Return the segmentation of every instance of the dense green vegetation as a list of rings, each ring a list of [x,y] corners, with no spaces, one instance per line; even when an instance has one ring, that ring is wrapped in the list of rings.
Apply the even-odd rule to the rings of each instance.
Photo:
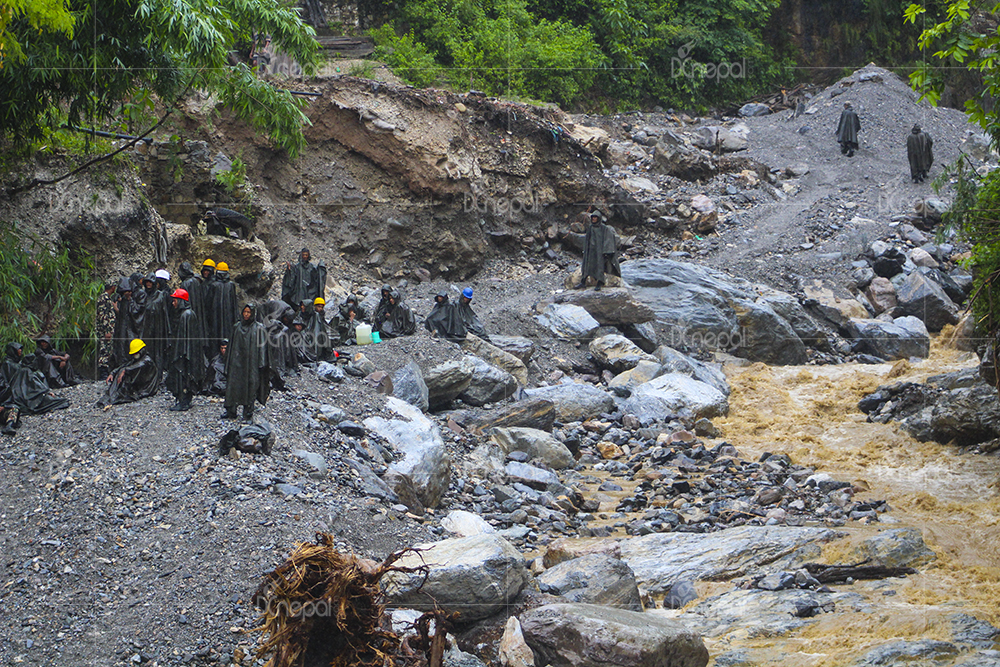
[[[318,62],[318,48],[312,28],[303,23],[295,7],[275,0],[65,0],[65,4],[55,0],[30,0],[25,7],[50,7],[40,18],[34,10],[0,11],[0,101],[0,137],[16,147],[39,139],[46,129],[63,123],[137,132],[136,121],[149,121],[158,101],[161,109],[172,107],[181,94],[196,89],[218,94],[223,104],[293,155],[304,146],[302,103],[287,92],[259,78],[246,63],[230,61],[230,50],[244,48],[270,34],[276,47],[295,58],[309,74]],[[73,20],[68,26],[57,10],[65,6]]]
[[[966,69],[980,79],[982,93],[966,101],[966,109],[972,120],[980,125],[989,138],[993,149],[1000,149],[1000,108],[993,103],[1000,93],[1000,71],[996,66],[1000,57],[1000,28],[985,11],[995,16],[1000,9],[1000,4],[990,7],[971,4],[968,0],[949,0],[943,22],[930,22],[920,35],[919,46],[934,57],[911,74],[911,84],[933,103],[939,102],[948,70],[953,68]],[[975,283],[973,303],[981,331],[1000,342],[1000,170],[994,170],[981,177],[960,161],[944,175],[957,183],[957,192],[946,222],[959,228],[964,236],[973,246],[971,261]],[[911,4],[906,11],[907,22],[915,24],[927,18],[923,5]]]
[[[26,344],[28,351],[33,350],[35,337],[46,333],[58,341],[83,340],[84,362],[93,356],[95,344],[92,339],[96,312],[96,300],[101,291],[101,283],[95,280],[94,266],[90,257],[80,253],[70,253],[67,247],[53,250],[36,240],[30,238],[26,249],[24,235],[11,225],[1,225],[0,230],[0,284],[4,285],[0,293],[0,342],[16,341]]]
[[[658,104],[688,108],[737,101],[785,78],[788,62],[780,61],[762,37],[769,18],[781,0],[685,0],[630,0],[406,0],[387,15],[390,20],[372,32],[382,57],[403,77],[416,85],[450,84],[460,89],[479,89],[491,94],[526,97],[571,106],[601,103],[612,109]]]

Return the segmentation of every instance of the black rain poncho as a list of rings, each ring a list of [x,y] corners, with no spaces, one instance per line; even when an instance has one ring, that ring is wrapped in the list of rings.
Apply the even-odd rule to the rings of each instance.
[[[111,373],[112,380],[109,384],[99,404],[106,405],[121,404],[133,402],[143,398],[154,396],[160,389],[162,373],[152,357],[147,352],[148,346],[132,357],[128,363],[115,369]]]
[[[145,342],[158,369],[166,367],[168,359],[167,354],[170,342],[170,331],[169,294],[165,290],[154,287],[150,290],[145,290],[146,296],[146,306],[143,321],[143,329],[139,337]],[[155,281],[155,275],[147,277],[147,281]]]
[[[849,107],[843,110],[841,114],[836,133],[837,140],[841,145],[844,152],[850,149],[858,149],[858,133],[861,128],[860,121],[856,113],[853,108]]]
[[[907,153],[912,179],[921,181],[925,178],[933,163],[933,142],[930,136],[921,130],[920,126],[914,126],[907,138]]]
[[[184,390],[196,395],[202,387],[206,367],[203,350],[203,336],[197,316],[186,300],[176,299],[179,312],[178,327],[173,336],[171,360],[167,370],[167,385],[172,394],[179,398]]]
[[[302,254],[309,251],[304,249],[300,253],[298,262],[286,268],[282,283],[281,300],[291,304],[297,304],[305,300],[312,301],[317,298],[323,296],[326,279],[326,268],[322,261],[315,265],[310,262],[303,261]]]
[[[455,307],[456,312],[466,330],[478,337],[488,342],[489,338],[482,324],[471,307],[471,300],[461,296]]]
[[[329,327],[322,312],[315,310],[315,305],[309,304],[312,310],[312,314],[306,322],[307,344],[310,354],[318,360],[326,360],[331,356],[333,349],[333,342]]]
[[[264,326],[268,344],[268,356],[272,382],[277,378],[282,381],[277,384],[283,385],[283,378],[288,373],[298,371],[298,363],[297,354],[290,340],[290,329],[288,325],[294,317],[295,313],[294,309],[282,300],[273,300],[267,302],[257,310],[257,320]]]
[[[218,283],[215,279],[215,269],[210,266],[202,266],[201,273],[198,279],[198,286],[195,295],[189,291],[190,306],[197,316],[203,333],[206,338],[203,344],[206,356],[213,354],[211,334],[215,326],[215,312],[213,308],[213,298],[215,287]]]
[[[390,294],[390,305],[378,328],[381,337],[388,338],[410,335],[416,333],[416,319],[412,311],[404,301],[397,290],[392,290]]]
[[[427,317],[424,323],[426,329],[449,341],[459,343],[467,337],[467,330],[459,314],[455,304],[449,301],[449,294],[445,291],[441,291],[435,298],[435,304],[431,312]]]
[[[71,362],[67,359],[64,366],[60,367],[61,361],[57,357],[62,357],[67,354],[51,346],[51,339],[47,336],[40,336],[36,341],[36,348],[31,366],[45,377],[50,387],[56,388],[74,385],[78,383]]]
[[[618,256],[618,238],[616,232],[611,226],[599,221],[593,221],[586,230],[581,270],[581,286],[585,286],[588,278],[593,278],[600,286],[605,283],[607,273],[618,276],[621,274]]]
[[[335,335],[339,345],[352,345],[356,343],[356,326],[365,319],[366,311],[358,303],[357,299],[353,294],[347,296],[344,301],[339,305],[337,313],[329,324],[330,335]],[[352,309],[354,314],[353,319],[351,315]]]
[[[225,368],[226,362],[226,357],[220,352],[213,357],[209,364],[206,374],[204,386],[202,393],[209,395],[224,397],[226,393],[227,379]]]
[[[374,330],[380,330],[382,322],[386,319],[390,306],[390,296],[393,289],[388,285],[383,285],[380,291],[380,299],[373,311],[372,320],[372,325]]]
[[[288,329],[288,334],[289,344],[294,351],[298,364],[304,364],[313,363],[317,360],[309,354],[307,346],[307,335],[305,329],[305,323],[301,312],[296,314]],[[301,325],[303,330],[299,331],[296,325]]]
[[[252,317],[248,320],[242,320],[233,328],[227,353],[225,370],[227,378],[225,404],[226,410],[232,410],[239,406],[253,406],[254,401],[265,404],[269,395],[270,385],[268,374],[268,346],[264,327]],[[252,306],[248,306],[252,312],[256,309]]]
[[[132,340],[141,336],[143,301],[140,305],[134,297],[135,293],[130,279],[124,277],[120,279],[117,291],[118,296],[113,335],[113,365],[117,366],[124,365],[129,360],[128,347]],[[125,293],[129,294],[127,299]]]
[[[211,307],[213,312],[213,327],[209,334],[212,350],[217,350],[220,341],[231,339],[231,332],[237,322],[240,318],[235,285],[230,279],[228,271],[216,271],[216,276],[212,291]]]
[[[23,347],[20,343],[12,342],[6,346],[6,358],[0,367],[0,404],[13,404],[24,414],[41,414],[57,409],[66,409],[69,405],[69,400],[52,394],[44,376],[22,362]]]

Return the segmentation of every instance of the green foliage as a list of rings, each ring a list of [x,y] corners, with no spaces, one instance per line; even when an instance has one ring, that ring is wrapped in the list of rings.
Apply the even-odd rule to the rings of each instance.
[[[11,63],[19,63],[24,61],[25,55],[22,45],[17,36],[10,28],[11,21],[23,21],[35,31],[54,31],[69,37],[73,36],[74,18],[68,8],[65,0],[1,0],[0,5],[0,69]]]
[[[372,78],[375,71],[375,65],[372,61],[364,60],[353,64],[348,69],[348,75],[360,78]]]
[[[385,62],[396,75],[411,84],[420,87],[431,87],[436,84],[441,73],[441,69],[432,55],[422,43],[416,41],[412,31],[402,35],[397,35],[390,22],[370,32],[377,46],[374,57]]]
[[[666,0],[447,0],[405,0],[394,13],[393,21],[372,32],[379,47],[377,55],[413,84],[426,85],[436,77],[435,63],[445,69],[445,78],[457,89],[475,88],[491,93],[593,108],[624,108],[654,104],[687,107],[734,102],[787,77],[789,63],[778,59],[762,37],[770,16],[781,0]],[[367,7],[374,16],[384,14],[383,7]],[[414,70],[431,72],[433,76],[416,77]]]
[[[926,63],[910,76],[912,86],[934,105],[940,100],[944,80],[942,69],[949,67],[963,68],[981,76],[983,96],[966,101],[966,110],[971,120],[983,127],[994,149],[1000,148],[1000,110],[992,102],[1000,93],[1000,72],[996,68],[1000,38],[1000,27],[991,21],[988,32],[980,32],[980,21],[968,0],[948,0],[944,19],[924,29],[918,43],[922,50],[931,51],[938,62],[936,67]],[[973,170],[960,160],[958,164],[950,168],[948,176],[955,176],[957,194],[946,222],[960,227],[964,236],[973,246],[970,264],[974,275],[973,305],[980,328],[996,340],[1000,339],[1000,172],[992,171],[981,180]],[[905,11],[905,20],[910,24],[926,19],[926,8],[912,3]],[[998,4],[987,11],[995,15],[1000,9]]]
[[[313,73],[319,60],[313,29],[303,23],[293,6],[270,0],[69,0],[66,4],[76,20],[73,32],[47,32],[34,29],[28,16],[13,16],[7,28],[23,49],[24,60],[6,63],[0,72],[0,134],[16,144],[37,139],[50,123],[53,109],[63,109],[70,124],[100,127],[134,123],[150,116],[154,96],[169,106],[184,90],[195,88],[220,94],[222,101],[259,131],[266,132],[278,146],[294,154],[303,146],[301,101],[255,76],[248,66],[229,62],[230,50],[241,44],[248,44],[268,33],[276,47],[298,61],[307,75]]]
[[[36,239],[29,237],[30,247],[24,248],[24,235],[11,225],[2,225],[0,229],[0,283],[4,286],[0,293],[0,342],[18,341],[32,348],[34,338],[45,333],[58,340],[86,340],[85,357],[92,357],[95,350],[93,337],[96,309],[96,300],[102,288],[101,283],[94,279],[94,266],[91,257],[80,253],[70,253],[69,248],[49,249]]]
[[[246,194],[247,176],[246,172],[247,166],[240,156],[235,156],[231,163],[230,169],[218,173],[215,177],[216,181],[225,188],[228,194],[238,199],[243,199]]]

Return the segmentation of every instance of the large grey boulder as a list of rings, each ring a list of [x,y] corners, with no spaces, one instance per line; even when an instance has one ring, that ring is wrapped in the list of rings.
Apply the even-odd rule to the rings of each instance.
[[[712,151],[733,152],[745,150],[749,147],[749,142],[746,137],[727,128],[719,126],[704,126],[697,129],[696,145],[704,149]]]
[[[734,350],[735,355],[773,365],[798,365],[806,363],[808,359],[804,344],[790,324],[782,318],[766,303],[735,299],[730,303],[736,314],[739,327],[738,342]]]
[[[553,472],[527,464],[515,461],[509,461],[505,467],[505,471],[512,482],[517,482],[536,489],[545,490],[554,486],[561,485],[558,476]]]
[[[474,432],[481,433],[493,427],[522,427],[533,428],[548,432],[552,430],[556,415],[554,403],[549,400],[538,398],[530,398],[477,414],[468,424]]]
[[[522,385],[526,385],[528,381],[527,369],[523,360],[470,333],[461,344],[463,350],[510,374]]]
[[[518,358],[525,364],[529,362],[536,352],[536,347],[534,342],[529,338],[518,336],[491,336],[491,342],[498,348]]]
[[[629,566],[622,561],[603,554],[593,554],[563,562],[541,573],[536,579],[541,592],[563,597],[572,602],[602,605],[639,612],[643,611],[641,600],[634,574]]]
[[[401,454],[401,458],[390,465],[390,469],[398,471],[411,479],[421,502],[426,507],[436,507],[450,484],[451,458],[446,449],[437,426],[426,417],[420,409],[394,397],[386,399],[386,408],[398,414],[400,419],[388,419],[377,416],[364,419],[364,425],[382,437]]]
[[[871,565],[891,568],[896,567],[912,567],[922,565],[936,559],[936,555],[926,544],[919,529],[910,527],[884,530],[865,539],[857,548],[857,562],[864,561]]]
[[[448,404],[469,388],[471,383],[474,370],[474,363],[468,355],[462,359],[445,362],[429,370],[424,373],[424,381],[428,389],[428,396],[429,404],[432,409]]]
[[[816,321],[799,302],[799,300],[790,294],[776,291],[769,291],[759,297],[758,301],[767,304],[779,316],[789,323],[802,341],[809,346],[821,348],[828,344],[828,336]]]
[[[630,397],[621,401],[623,411],[657,422],[664,422],[684,413],[689,413],[696,418],[711,418],[728,414],[728,402],[726,396],[710,385],[691,378],[681,373],[668,373],[635,387]]]
[[[529,610],[519,617],[525,639],[536,656],[536,663],[553,667],[706,667],[709,657],[708,651],[700,637],[678,622],[643,613],[587,604],[552,604]]]
[[[532,459],[538,459],[550,467],[560,469],[573,466],[575,461],[569,449],[561,442],[547,432],[531,428],[515,428],[497,428],[492,431],[493,439],[504,453],[508,454],[513,451],[525,452]]]
[[[558,338],[575,339],[589,339],[601,324],[595,319],[582,307],[569,304],[547,304],[536,318],[540,325],[548,329]]]
[[[837,536],[833,530],[811,527],[743,526],[706,534],[686,533],[657,533],[620,541],[621,559],[633,569],[639,588],[651,594],[664,594],[675,583],[684,579],[717,581],[727,580],[757,572],[759,568],[791,554],[807,544],[825,542]]]
[[[468,386],[458,397],[465,403],[476,407],[504,400],[514,395],[518,387],[518,381],[509,373],[486,362],[478,357],[470,356],[468,358],[472,369],[472,376]]]
[[[904,359],[914,357],[925,358],[929,356],[930,346],[929,334],[922,320],[912,316],[898,317],[891,322],[868,319],[850,319],[845,329],[848,335],[856,341],[859,350],[887,360]]]
[[[653,354],[661,363],[663,372],[681,373],[701,382],[711,385],[726,396],[730,394],[730,387],[720,364],[702,362],[665,345],[657,347]]]
[[[617,396],[629,397],[636,387],[652,380],[662,373],[662,365],[656,361],[640,361],[634,368],[617,374],[608,384],[608,389]]]
[[[615,401],[608,393],[592,385],[582,383],[571,382],[550,386],[533,388],[525,390],[525,394],[531,398],[537,398],[549,400],[554,404],[556,413],[558,419],[565,422],[574,421],[582,421],[615,410]]]
[[[429,410],[429,390],[423,378],[423,374],[418,364],[412,358],[408,363],[397,371],[393,376],[392,382],[393,388],[393,395],[424,411]]]
[[[941,330],[945,324],[956,324],[958,320],[958,309],[948,296],[942,287],[918,272],[913,272],[908,275],[897,291],[897,301],[904,314],[914,316],[922,320],[929,331],[936,332]]]
[[[438,607],[448,613],[459,612],[459,622],[464,623],[488,617],[502,610],[513,602],[529,580],[523,557],[511,544],[496,534],[492,533],[444,540],[429,544],[415,545],[419,552],[409,552],[394,564],[400,567],[413,568],[428,565],[427,580],[419,573],[390,572],[382,580],[388,604],[430,612]]]
[[[606,288],[601,290],[567,290],[555,295],[551,299],[553,303],[577,305],[583,308],[602,325],[618,326],[648,322],[656,318],[655,312],[647,305],[634,299],[628,288]]]
[[[711,155],[703,150],[677,142],[667,135],[656,144],[654,150],[654,169],[659,172],[689,181],[700,180],[710,178],[717,173],[717,166]]]
[[[617,373],[632,369],[642,361],[656,362],[656,358],[642,351],[637,345],[621,334],[609,334],[595,339],[589,343],[589,351],[598,364]]]

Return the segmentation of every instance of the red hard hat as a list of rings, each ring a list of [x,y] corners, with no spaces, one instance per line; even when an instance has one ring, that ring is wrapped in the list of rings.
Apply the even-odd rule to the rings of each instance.
[[[178,298],[189,302],[189,294],[187,290],[182,289],[178,288],[172,293],[171,298]]]

